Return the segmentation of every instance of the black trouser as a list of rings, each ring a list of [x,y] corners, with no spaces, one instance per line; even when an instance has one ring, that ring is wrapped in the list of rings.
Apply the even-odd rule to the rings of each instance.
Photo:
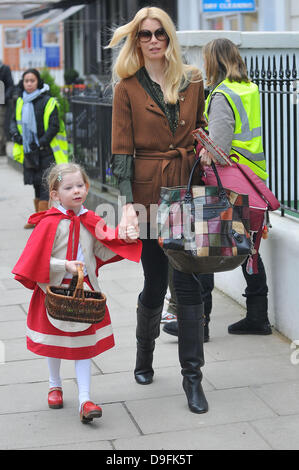
[[[258,254],[258,272],[255,274],[248,274],[246,270],[247,260],[242,264],[242,271],[247,284],[244,295],[246,297],[267,296],[268,292],[267,280],[264,265],[260,254]],[[214,277],[213,273],[208,275],[200,275],[200,279],[203,287],[203,295],[204,299],[210,296],[212,291],[214,287]]]
[[[140,300],[145,307],[150,308],[156,308],[162,305],[168,288],[168,258],[160,247],[155,239],[144,239],[141,259],[143,267],[145,280],[143,290],[140,296]],[[200,284],[196,280],[191,274],[187,274],[174,269],[173,272],[173,282],[178,304],[183,305],[197,305],[202,303],[202,297]]]
[[[47,186],[44,184],[39,184],[41,185],[34,184],[35,198],[40,200],[47,201],[48,201],[49,197],[49,192]]]
[[[201,274],[199,277],[201,283],[203,300],[205,304],[205,308],[209,304],[210,306],[208,309],[210,314],[212,303],[212,292],[214,288],[214,274],[208,274]]]
[[[40,165],[39,169],[34,169],[23,167],[24,175],[24,184],[29,184],[34,186],[35,198],[40,200],[47,201],[49,200],[49,196],[48,187],[47,183],[46,178],[47,173],[51,165],[55,165],[55,159],[52,151],[50,145],[39,152],[40,154]]]
[[[247,274],[246,268],[247,260],[242,264],[242,268],[243,274],[247,284],[244,295],[245,297],[262,296],[267,296],[268,292],[267,280],[264,265],[260,254],[258,254],[258,264],[257,262],[258,269],[258,273],[254,274]]]

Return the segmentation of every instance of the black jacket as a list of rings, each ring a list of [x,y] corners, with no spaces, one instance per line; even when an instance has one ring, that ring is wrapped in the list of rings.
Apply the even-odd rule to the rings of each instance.
[[[52,150],[49,144],[53,138],[59,132],[59,117],[56,105],[50,116],[49,121],[49,125],[47,130],[45,133],[44,124],[44,110],[50,98],[49,94],[46,92],[36,98],[32,103],[33,103],[37,126],[37,133],[40,146],[39,157],[40,166],[38,170],[31,169],[23,165],[24,183],[41,187],[43,180],[44,171],[52,165],[55,161]],[[10,128],[10,132],[13,141],[19,144],[22,144],[22,136],[19,134],[16,121],[16,112],[14,107],[13,116],[11,120]],[[48,196],[43,196],[46,200]]]
[[[12,97],[13,87],[14,89],[14,83],[12,77],[11,71],[8,65],[3,64],[1,65],[0,66],[0,81],[3,81],[5,88],[5,102]]]
[[[44,127],[44,110],[51,96],[46,92],[36,98],[32,103],[33,103],[37,126],[37,133],[39,142],[41,147],[47,147],[53,138],[58,133],[59,129],[59,117],[57,107],[55,107],[49,118],[49,126],[46,133]],[[16,120],[16,114],[14,109],[14,111],[10,126],[10,133],[13,141],[18,143],[22,143],[22,138],[18,131]]]

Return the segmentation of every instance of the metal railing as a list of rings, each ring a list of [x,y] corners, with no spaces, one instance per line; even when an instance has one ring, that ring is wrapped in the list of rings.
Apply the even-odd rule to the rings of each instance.
[[[72,137],[74,150],[74,154],[76,161],[82,164],[91,178],[96,179],[104,185],[108,185],[116,187],[116,180],[112,173],[110,166],[111,154],[111,134],[112,106],[111,102],[106,102],[95,97],[82,96],[71,99],[71,107],[73,115],[72,132]]]
[[[299,102],[296,58],[294,54],[291,67],[289,56],[279,58],[279,66],[277,70],[276,57],[250,57],[245,58],[250,78],[258,85],[260,90],[263,134],[263,140],[269,177],[267,184],[281,203],[281,215],[287,213],[298,217],[299,213],[298,188],[299,184],[298,163],[298,116]],[[111,100],[104,101],[94,97],[75,97],[70,101],[73,115],[73,129],[72,133],[75,159],[83,164],[91,178],[96,179],[105,186],[116,187],[117,183],[115,178],[112,174],[110,166],[111,154],[111,127],[112,107]]]
[[[281,203],[281,214],[284,215],[285,211],[294,215],[299,214],[298,188],[299,184],[298,163],[298,111],[299,107],[298,80],[298,74],[295,53],[290,61],[289,55],[279,57],[278,62],[276,56],[245,58],[249,72],[250,77],[259,87],[261,98],[262,126],[263,130],[263,141],[269,177],[266,183]]]

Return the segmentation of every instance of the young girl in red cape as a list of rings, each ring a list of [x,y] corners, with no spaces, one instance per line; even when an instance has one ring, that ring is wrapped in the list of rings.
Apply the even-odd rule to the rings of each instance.
[[[53,166],[48,176],[50,202],[56,202],[56,207],[32,215],[29,220],[35,227],[13,271],[15,278],[26,287],[33,290],[27,318],[27,348],[36,354],[47,357],[49,369],[49,383],[48,404],[50,408],[59,408],[63,406],[62,384],[60,376],[61,359],[74,360],[78,387],[80,420],[85,424],[102,415],[102,410],[90,400],[91,359],[114,346],[114,340],[109,312],[107,306],[104,319],[99,323],[91,324],[56,320],[49,315],[45,306],[45,294],[47,285],[63,286],[68,285],[79,264],[84,268],[84,288],[100,291],[97,278],[99,266],[126,258],[139,263],[143,243],[136,239],[134,244],[118,238],[118,231],[107,227],[101,218],[83,206],[88,193],[89,183],[86,173],[79,165],[72,163]]]

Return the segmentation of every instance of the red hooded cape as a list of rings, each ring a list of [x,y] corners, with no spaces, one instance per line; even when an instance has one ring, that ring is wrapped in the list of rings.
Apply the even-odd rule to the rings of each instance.
[[[36,225],[18,261],[12,271],[16,279],[29,289],[34,289],[37,283],[44,283],[49,284],[50,280],[49,272],[50,268],[50,259],[53,245],[58,224],[63,219],[72,219],[72,215],[64,214],[56,208],[51,208],[50,210],[41,212],[34,214],[30,217],[28,222]],[[96,275],[100,266],[123,259],[127,259],[136,262],[140,262],[142,247],[142,243],[139,239],[137,243],[129,244],[118,238],[118,229],[108,228],[102,218],[97,215],[92,211],[89,211],[79,216],[80,221],[93,237],[101,241],[101,243],[115,253],[116,256],[105,262],[96,257],[97,262]]]

